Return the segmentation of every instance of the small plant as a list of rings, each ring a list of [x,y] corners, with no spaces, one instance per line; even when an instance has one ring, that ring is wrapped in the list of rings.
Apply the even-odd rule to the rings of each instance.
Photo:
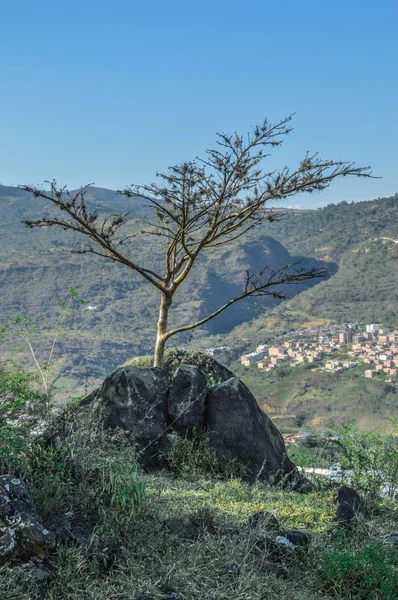
[[[373,498],[383,495],[394,498],[398,491],[398,447],[397,438],[391,436],[387,437],[374,432],[363,433],[353,426],[342,426],[337,430],[340,438],[338,443],[342,454],[343,467],[348,471],[347,478],[352,486],[359,488],[366,492]]]
[[[32,325],[32,318],[28,316],[16,315],[12,321],[3,323],[0,329],[0,337],[6,337],[5,334],[13,334],[21,339],[28,348],[41,382],[44,393],[47,398],[47,410],[49,405],[52,387],[55,381],[53,370],[54,360],[54,352],[59,338],[63,331],[67,320],[75,304],[84,305],[85,301],[79,297],[75,288],[70,287],[68,299],[60,302],[60,312],[58,324],[55,331],[48,354],[47,358],[43,361],[39,359],[32,338],[37,331],[36,326]],[[22,349],[13,349],[18,352]]]
[[[99,466],[99,473],[97,494],[95,500],[95,504],[100,516],[102,524],[102,529],[126,527],[130,524],[141,508],[145,492],[145,486],[139,479],[139,472],[137,464],[129,464],[123,460],[123,456],[113,455],[104,458],[103,462]]]
[[[15,364],[7,367],[0,365],[0,473],[17,472],[23,461],[24,453],[28,446],[29,432],[33,421],[29,420],[35,413],[40,414],[43,403],[43,395],[32,388],[35,379],[31,375],[20,370]],[[19,421],[24,415],[26,420]]]
[[[297,443],[287,447],[287,454],[299,467],[323,468],[327,468],[332,464],[340,461],[340,453],[338,447],[335,445],[330,445],[326,440],[315,441],[315,439],[310,437],[301,443]]]
[[[207,389],[210,389],[216,385],[217,385],[223,382],[223,380],[221,376],[220,375],[217,379],[215,376],[211,375],[207,375]]]

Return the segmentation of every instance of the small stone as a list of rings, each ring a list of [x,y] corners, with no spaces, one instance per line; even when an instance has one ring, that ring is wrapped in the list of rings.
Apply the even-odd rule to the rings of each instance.
[[[33,505],[29,500],[26,487],[24,482],[10,475],[5,475],[0,477],[0,555],[0,564],[6,562],[17,563],[21,561],[29,562],[34,557],[46,558],[55,545],[55,535],[45,528]]]
[[[386,543],[391,545],[395,547],[398,546],[398,533],[394,533],[383,536],[383,541]]]
[[[336,492],[335,499],[338,504],[333,521],[341,527],[348,529],[351,525],[356,514],[361,508],[362,502],[357,492],[353,489],[347,486],[340,486]]]
[[[292,543],[295,547],[298,546],[305,547],[309,545],[309,536],[306,532],[297,530],[281,530],[280,535],[288,539],[290,543]]]
[[[294,544],[290,542],[288,538],[284,536],[279,535],[275,537],[275,540],[278,545],[280,545],[289,550],[294,550],[295,548]]]

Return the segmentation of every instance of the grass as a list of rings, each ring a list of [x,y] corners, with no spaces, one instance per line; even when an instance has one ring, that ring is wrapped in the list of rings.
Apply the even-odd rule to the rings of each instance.
[[[226,521],[239,525],[246,521],[251,514],[260,511],[272,512],[286,527],[309,528],[314,531],[322,531],[330,520],[334,510],[332,492],[309,494],[303,494],[289,493],[260,484],[251,486],[238,479],[232,479],[225,482],[202,479],[196,482],[177,479],[173,479],[166,475],[153,477],[147,481],[147,504],[160,516],[172,515],[186,518],[194,511],[203,508],[212,508],[219,512]]]
[[[164,471],[150,474],[141,472],[136,463],[136,455],[128,433],[121,431],[104,431],[80,414],[79,430],[55,448],[28,442],[15,446],[12,438],[0,439],[0,444],[13,451],[4,453],[4,470],[24,478],[45,525],[58,533],[58,545],[50,559],[51,570],[41,578],[34,579],[41,572],[11,568],[7,565],[0,566],[0,600],[134,600],[138,598],[185,600],[274,600],[284,597],[293,600],[317,600],[323,598],[334,598],[387,600],[396,598],[398,567],[398,551],[383,541],[389,533],[398,531],[397,502],[392,498],[385,502],[375,497],[366,503],[347,536],[332,523],[335,507],[333,489],[321,484],[312,493],[300,494],[259,483],[251,485],[235,477],[229,464],[222,473],[212,453],[205,447],[185,439],[174,456],[174,465],[179,472]],[[281,528],[305,530],[309,537],[308,547],[286,552],[278,546],[266,518],[256,526],[249,525],[249,517],[259,512],[277,519]],[[14,383],[29,398],[29,384],[14,373],[12,377],[3,377],[3,394],[12,409],[19,410],[18,397]],[[81,536],[64,537],[65,525]],[[199,461],[194,449],[201,454]]]
[[[172,592],[181,600],[255,600],[276,599],[282,596],[294,600],[330,598],[357,598],[394,599],[391,590],[397,574],[398,553],[378,540],[372,540],[380,531],[394,527],[396,514],[378,509],[361,521],[350,539],[334,536],[330,532],[334,509],[333,492],[329,490],[303,495],[279,490],[260,484],[252,486],[235,479],[223,481],[203,477],[199,480],[182,479],[170,473],[141,475],[146,492],[144,505],[123,538],[117,560],[111,569],[100,569],[90,558],[90,549],[84,546],[62,546],[54,560],[54,569],[45,582],[34,582],[3,567],[0,571],[0,600],[133,600],[138,597],[162,599]],[[309,549],[275,557],[269,532],[262,528],[249,528],[247,518],[257,511],[272,512],[282,527],[304,529],[312,534]],[[198,537],[190,539],[170,531],[166,525],[171,519],[200,523]]]

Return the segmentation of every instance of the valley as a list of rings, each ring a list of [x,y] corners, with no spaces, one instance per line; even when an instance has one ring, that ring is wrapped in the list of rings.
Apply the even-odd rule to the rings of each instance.
[[[362,363],[344,372],[331,373],[311,370],[318,367],[316,359],[308,363],[304,360],[292,370],[283,363],[270,372],[240,365],[239,358],[262,344],[270,345],[279,335],[289,335],[293,332],[337,328],[344,323],[381,323],[392,330],[398,328],[398,243],[398,196],[368,202],[342,203],[311,211],[287,210],[283,219],[255,230],[226,249],[215,249],[201,260],[173,308],[172,323],[185,324],[204,316],[241,289],[245,271],[256,272],[266,264],[272,269],[301,261],[304,267],[326,266],[330,277],[286,288],[287,299],[283,302],[268,298],[254,298],[237,304],[202,328],[172,339],[171,344],[203,351],[209,348],[222,348],[213,356],[239,375],[282,428],[291,428],[301,421],[314,428],[345,419],[365,427],[374,422],[381,428],[395,412],[394,385],[378,380],[365,381]],[[45,362],[58,329],[62,310],[60,306],[73,286],[86,304],[73,306],[57,338],[51,365],[52,390],[61,404],[76,395],[84,395],[99,384],[107,374],[131,357],[151,353],[154,341],[158,299],[152,288],[119,266],[95,257],[80,256],[67,251],[80,249],[80,241],[66,233],[49,230],[28,231],[21,223],[21,219],[49,213],[51,209],[41,201],[36,202],[19,189],[0,186],[0,207],[2,218],[0,226],[0,322],[8,321],[11,325],[7,336],[3,335],[0,353],[3,360],[12,358],[25,368],[36,368],[19,324],[12,323],[15,315],[28,315],[35,329],[28,335],[40,363]],[[110,190],[91,188],[87,202],[97,203],[104,214],[132,210],[126,231],[135,236],[128,248],[150,267],[159,267],[160,243],[136,234],[151,220],[149,210],[138,196],[127,200]],[[355,361],[347,355],[338,358],[337,363]],[[354,409],[358,402],[364,407],[359,415]],[[352,393],[349,402],[343,407],[347,393]]]

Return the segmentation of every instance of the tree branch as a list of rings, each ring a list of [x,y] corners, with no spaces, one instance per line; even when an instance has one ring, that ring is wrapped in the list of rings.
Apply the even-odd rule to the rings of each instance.
[[[243,292],[230,300],[215,311],[204,318],[192,324],[170,330],[164,336],[166,340],[179,333],[192,330],[206,323],[221,313],[233,304],[245,298],[259,296],[271,296],[277,299],[286,299],[285,293],[280,291],[268,291],[269,288],[281,285],[294,284],[313,279],[327,277],[328,273],[326,269],[322,268],[313,268],[308,271],[300,269],[293,273],[289,273],[288,270],[300,264],[300,261],[272,272],[270,276],[266,282],[262,283],[261,278],[270,268],[266,267],[258,273],[251,275],[247,273],[245,285]]]

